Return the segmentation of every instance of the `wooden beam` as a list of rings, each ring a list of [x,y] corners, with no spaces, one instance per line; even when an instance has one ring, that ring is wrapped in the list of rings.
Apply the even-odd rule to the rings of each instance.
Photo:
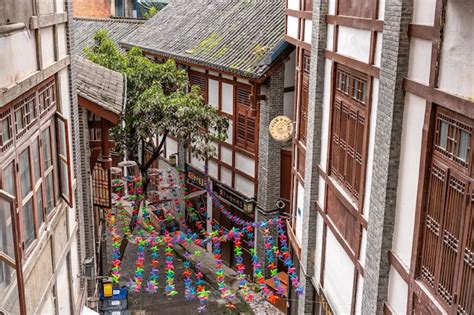
[[[378,67],[359,61],[350,57],[345,56],[335,52],[327,50],[325,50],[324,54],[325,58],[330,59],[337,63],[342,64],[356,70],[377,78],[379,77],[380,71]]]
[[[368,30],[379,32],[383,32],[383,26],[384,22],[380,20],[375,20],[364,18],[343,16],[326,15],[326,23],[350,27],[359,29]]]
[[[409,37],[413,37],[428,40],[432,41],[434,32],[434,27],[425,25],[410,24],[409,26],[408,33]]]
[[[30,19],[30,28],[33,29],[37,29],[55,25],[60,24],[66,23],[67,21],[67,13],[63,12],[65,13],[54,13],[45,15],[37,16],[32,16]]]
[[[120,120],[120,116],[117,114],[107,110],[95,103],[87,99],[80,96],[78,96],[78,99],[79,105],[103,118],[116,125]]]
[[[390,265],[394,267],[394,268],[397,272],[407,284],[410,283],[410,274],[408,268],[401,262],[399,258],[393,251],[394,250],[389,250],[387,254]]]

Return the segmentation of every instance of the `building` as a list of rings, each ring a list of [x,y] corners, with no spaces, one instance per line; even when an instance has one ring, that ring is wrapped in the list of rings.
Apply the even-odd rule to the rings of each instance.
[[[0,144],[0,314],[79,314],[84,305],[86,298],[86,283],[83,279],[83,263],[87,257],[84,251],[84,227],[82,223],[82,190],[83,180],[81,172],[78,111],[71,54],[71,1],[15,1],[3,1],[0,17],[0,121],[2,128]]]
[[[150,8],[155,8],[158,10],[162,9],[168,2],[168,0],[91,0],[73,0],[74,10],[74,16],[80,17],[101,18],[109,18],[113,17],[124,18],[145,18],[147,13]]]
[[[473,209],[472,135],[474,114],[472,49],[474,38],[471,32],[474,3],[462,0],[404,1],[313,1],[311,13],[304,11],[308,7],[305,1],[289,0],[287,6],[287,40],[299,48],[311,48],[309,73],[308,111],[304,160],[304,185],[293,177],[292,217],[289,221],[294,255],[306,289],[304,295],[291,305],[290,314],[412,314],[444,313],[453,314],[468,314],[473,312]],[[312,27],[311,47],[305,45],[307,27]],[[299,153],[293,152],[293,164],[298,172]],[[297,127],[304,126],[305,120],[297,117]]]
[[[144,23],[142,27],[120,43],[126,49],[135,46],[140,47],[148,57],[160,62],[172,57],[189,75],[190,83],[200,87],[204,102],[213,106],[229,119],[228,140],[221,142],[215,142],[216,154],[207,161],[195,159],[188,148],[183,148],[173,137],[168,137],[164,151],[167,160],[178,154],[179,165],[186,166],[190,188],[198,191],[191,201],[195,210],[202,211],[201,218],[210,217],[224,229],[231,229],[234,224],[212,206],[211,198],[203,192],[204,172],[207,163],[214,191],[228,211],[241,218],[252,221],[280,215],[276,203],[283,195],[289,197],[289,191],[280,193],[281,177],[282,144],[270,138],[267,125],[276,116],[286,114],[292,116],[294,85],[294,59],[293,48],[283,40],[284,30],[284,2],[277,0],[265,1],[213,1],[206,3],[199,1],[173,1],[153,18]],[[254,240],[250,238],[244,241],[244,263],[248,274],[252,274],[250,248],[254,247]],[[231,267],[235,264],[233,257],[233,245],[229,242],[222,245],[223,261]],[[263,238],[257,235],[257,249],[261,249],[263,258]],[[206,230],[212,230],[209,222]]]

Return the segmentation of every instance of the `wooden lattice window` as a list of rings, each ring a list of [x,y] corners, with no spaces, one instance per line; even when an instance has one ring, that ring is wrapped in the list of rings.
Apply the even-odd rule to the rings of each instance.
[[[299,122],[299,139],[304,142],[306,142],[307,136],[307,132],[308,110],[309,87],[309,76],[305,75],[303,75],[302,80],[301,97],[300,101]]]
[[[7,150],[13,143],[13,126],[11,114],[11,109],[9,108],[1,113],[0,114],[0,126],[1,130],[0,139],[0,152],[3,152]]]
[[[55,80],[51,80],[51,81],[45,83],[39,90],[38,94],[38,98],[40,117],[44,117],[45,114],[56,107],[56,93],[55,95],[56,87]]]
[[[205,103],[207,103],[208,97],[208,82],[207,77],[201,74],[193,72],[192,72],[190,73],[189,74],[189,82],[191,86],[195,85],[199,86],[201,94],[204,99]]]
[[[33,93],[28,96],[17,101],[14,106],[14,113],[15,125],[16,139],[18,139],[24,135],[33,125],[37,121],[36,104],[36,95]]]
[[[73,207],[72,173],[71,172],[71,162],[69,144],[69,135],[68,122],[60,113],[56,113],[56,125],[57,129],[56,133],[57,141],[57,154],[59,175],[60,189],[60,194],[70,207]]]
[[[423,221],[420,266],[420,278],[446,307],[457,314],[472,314],[474,310],[472,299],[474,292],[473,284],[474,278],[473,272],[474,264],[473,227],[474,181],[473,174],[463,166],[468,162],[460,163],[455,157],[459,157],[459,135],[472,129],[473,121],[439,108],[436,114],[436,127],[434,131],[434,151],[430,169],[426,210]],[[470,131],[466,140],[469,147],[472,142]],[[468,147],[467,154],[472,155]],[[461,159],[467,162],[470,158]],[[446,122],[450,123],[446,126]]]
[[[251,95],[250,91],[241,87],[237,87],[236,90],[236,133],[236,145],[242,148],[251,152],[255,152],[257,127],[256,120],[256,109],[252,106]]]
[[[336,86],[332,111],[331,146],[330,174],[344,185],[344,186],[351,194],[355,201],[359,201],[363,188],[365,177],[364,165],[366,158],[366,144],[368,135],[367,120],[368,111],[365,105],[367,101],[367,79],[362,79],[363,75],[347,68],[338,65],[336,72]]]
[[[92,180],[93,190],[93,202],[94,206],[106,208],[111,208],[112,204],[111,203],[111,175],[110,170],[103,169],[100,163],[96,163],[93,170]]]

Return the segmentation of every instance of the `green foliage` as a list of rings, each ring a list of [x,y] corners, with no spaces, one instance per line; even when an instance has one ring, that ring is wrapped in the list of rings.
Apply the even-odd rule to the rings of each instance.
[[[154,16],[158,11],[156,7],[152,6],[153,7],[150,7],[144,15],[145,18],[148,19]]]
[[[136,161],[143,173],[150,166],[152,161],[140,161],[138,155],[143,144],[157,158],[160,153],[165,138],[169,135],[176,137],[183,144],[191,146],[193,154],[197,157],[204,158],[213,153],[212,141],[218,139],[224,141],[227,135],[228,122],[226,118],[219,114],[217,110],[203,102],[198,86],[194,86],[190,89],[186,71],[178,68],[175,62],[170,59],[161,64],[156,63],[145,57],[140,49],[136,47],[132,48],[124,54],[107,35],[107,31],[99,31],[94,37],[95,45],[85,50],[87,56],[90,60],[108,68],[119,72],[125,75],[127,79],[127,105],[123,115],[123,123],[114,129],[113,136],[120,150],[131,159]]]

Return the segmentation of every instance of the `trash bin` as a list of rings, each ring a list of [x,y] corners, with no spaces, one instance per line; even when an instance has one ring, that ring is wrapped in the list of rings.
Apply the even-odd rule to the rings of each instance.
[[[122,288],[118,289],[113,289],[113,296],[108,298],[104,297],[101,291],[100,298],[101,302],[100,309],[101,314],[108,315],[129,315],[128,304],[128,292],[126,288]]]

